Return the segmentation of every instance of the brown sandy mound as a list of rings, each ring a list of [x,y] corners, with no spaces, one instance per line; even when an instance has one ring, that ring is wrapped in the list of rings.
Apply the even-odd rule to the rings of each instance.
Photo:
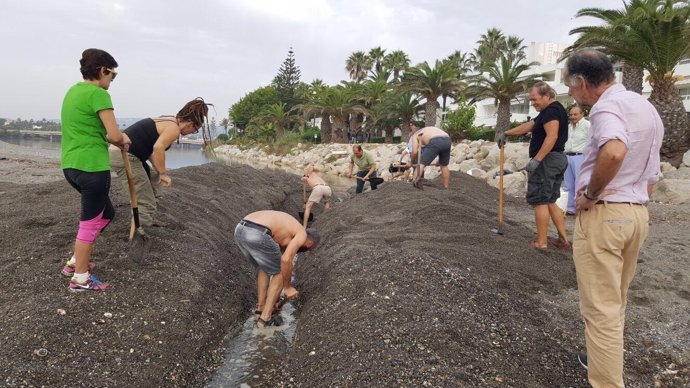
[[[574,271],[569,255],[559,252],[537,253],[528,249],[530,216],[520,200],[507,206],[528,216],[508,218],[504,237],[491,233],[496,214],[495,190],[464,174],[453,174],[449,192],[428,185],[423,192],[404,184],[384,184],[381,189],[336,205],[329,214],[317,213],[315,227],[321,232],[323,245],[313,253],[301,254],[297,268],[297,286],[301,293],[297,336],[285,363],[263,379],[262,386],[521,386],[586,386],[585,375],[572,355],[582,344],[582,328],[577,310]],[[69,293],[59,272],[72,247],[78,212],[78,195],[63,181],[30,185],[0,183],[1,270],[6,274],[0,294],[2,335],[0,380],[9,386],[66,386],[78,381],[87,386],[137,387],[164,386],[203,386],[213,368],[220,364],[226,336],[232,336],[253,310],[255,286],[251,268],[232,242],[232,230],[242,216],[257,209],[276,209],[296,213],[301,206],[301,188],[297,176],[213,164],[175,170],[174,183],[161,200],[161,218],[170,225],[149,230],[155,239],[148,262],[140,268],[126,259],[129,203],[119,185],[114,186],[112,198],[119,216],[97,244],[94,255],[96,274],[113,287],[104,293]],[[651,328],[658,317],[629,319],[627,377],[630,386],[652,386],[657,378],[670,387],[689,383],[687,364],[673,347],[661,349],[641,344],[639,332]],[[633,294],[654,304],[656,295],[643,283]],[[685,272],[652,268],[669,274],[688,284]],[[663,219],[682,224],[674,212]],[[681,308],[689,304],[680,297],[673,301]],[[667,338],[688,327],[675,326]],[[660,275],[650,272],[641,275],[659,279]],[[672,362],[675,374],[664,373]]]

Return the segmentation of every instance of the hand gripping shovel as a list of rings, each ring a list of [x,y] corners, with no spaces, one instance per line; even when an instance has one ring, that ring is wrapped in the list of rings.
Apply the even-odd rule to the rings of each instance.
[[[305,209],[306,209],[307,198],[306,195],[306,183],[303,183],[303,201]],[[302,222],[304,219],[305,212],[298,212],[299,217]],[[310,213],[308,217],[308,222],[313,222],[314,219],[313,214],[314,213]]]
[[[505,143],[500,147],[499,166],[499,194],[498,217],[498,229],[492,229],[493,232],[503,236],[503,190],[504,182],[503,184],[504,176],[504,151]]]
[[[130,242],[130,246],[129,259],[138,264],[142,264],[148,252],[150,241],[140,224],[137,199],[135,185],[135,181],[132,172],[130,162],[128,156],[127,151],[122,150],[122,155],[127,177],[132,213],[132,221],[129,238]]]

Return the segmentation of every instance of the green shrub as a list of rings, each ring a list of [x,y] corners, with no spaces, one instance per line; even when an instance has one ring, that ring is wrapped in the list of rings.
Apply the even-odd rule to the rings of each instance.
[[[368,143],[372,143],[379,144],[385,143],[385,137],[377,137],[371,136],[368,141]]]
[[[220,142],[227,142],[229,140],[229,136],[226,134],[222,133],[217,136],[216,140]]]

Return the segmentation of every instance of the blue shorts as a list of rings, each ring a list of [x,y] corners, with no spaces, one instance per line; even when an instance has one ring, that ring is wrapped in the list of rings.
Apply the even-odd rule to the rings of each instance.
[[[235,241],[238,246],[244,255],[254,267],[257,267],[271,276],[279,273],[282,253],[279,246],[273,239],[270,233],[270,228],[265,231],[261,231],[259,228],[243,225],[244,219],[236,226],[234,234]]]
[[[528,175],[528,183],[526,199],[529,205],[542,205],[551,203],[555,203],[560,196],[560,189],[568,163],[566,156],[561,152],[550,152],[544,159],[537,168],[534,173]]]
[[[438,136],[431,139],[427,145],[423,147],[423,151],[420,159],[422,165],[427,166],[431,164],[434,159],[438,156],[440,166],[448,166],[450,159],[452,142],[449,136]]]

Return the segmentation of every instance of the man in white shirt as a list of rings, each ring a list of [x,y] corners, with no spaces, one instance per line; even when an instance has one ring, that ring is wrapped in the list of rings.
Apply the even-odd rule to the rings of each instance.
[[[575,203],[576,197],[575,184],[583,159],[582,153],[587,141],[590,124],[584,117],[584,113],[578,105],[569,110],[569,119],[570,123],[569,130],[568,139],[564,147],[564,152],[567,157],[568,165],[564,177],[564,184],[565,188],[568,193],[567,215],[575,215]]]

